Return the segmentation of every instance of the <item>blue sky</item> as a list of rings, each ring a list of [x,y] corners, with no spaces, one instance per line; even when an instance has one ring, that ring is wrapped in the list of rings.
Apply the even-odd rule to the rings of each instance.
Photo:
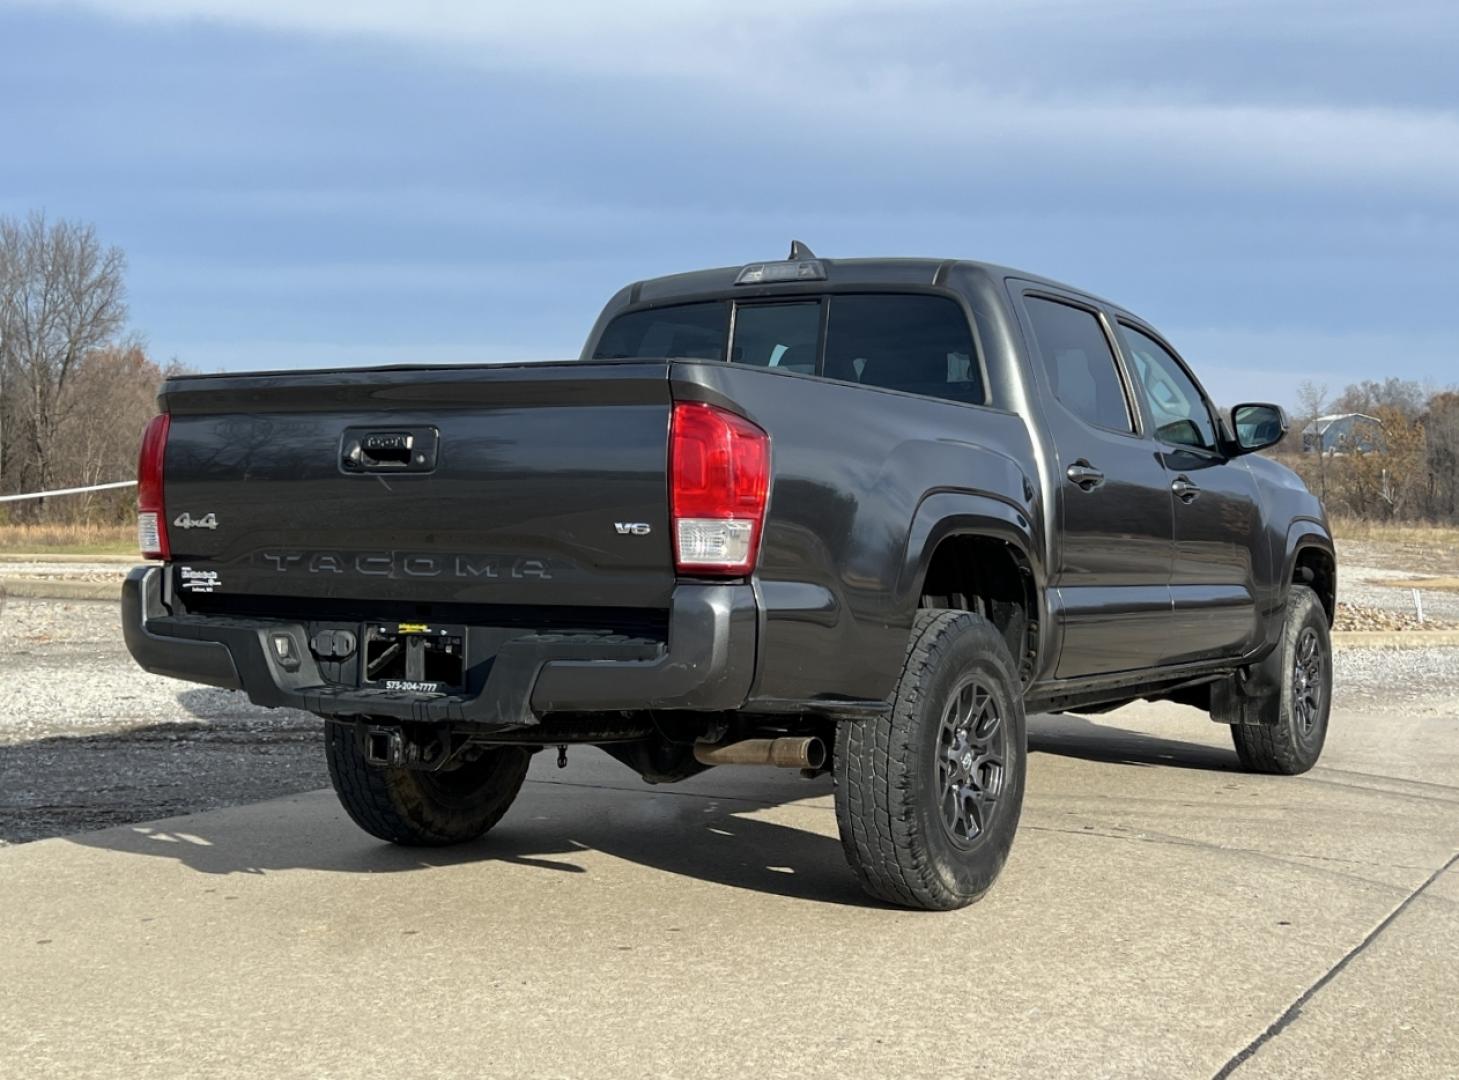
[[[304,0],[134,0],[64,4],[0,1],[0,214],[33,210],[89,221],[128,253],[132,320],[155,354],[209,369],[574,356],[601,302],[628,279],[782,255],[794,236],[826,256],[923,255],[984,258],[1063,278],[1116,299],[1163,327],[1221,402],[1262,396],[1290,402],[1303,378],[1331,385],[1392,374],[1450,385],[1459,373],[1459,3],[1025,0],[1010,4],[663,0],[639,4],[309,3]]]

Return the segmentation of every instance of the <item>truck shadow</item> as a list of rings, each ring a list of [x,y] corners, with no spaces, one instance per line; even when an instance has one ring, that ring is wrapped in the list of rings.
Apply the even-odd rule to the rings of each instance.
[[[229,811],[225,822],[212,815],[124,827],[69,837],[76,844],[139,855],[172,859],[206,875],[267,874],[294,870],[354,874],[402,873],[462,865],[503,864],[568,875],[601,872],[603,855],[658,871],[723,886],[821,903],[879,907],[861,892],[847,866],[834,827],[830,805],[795,807],[812,828],[802,828],[753,816],[830,792],[787,787],[784,798],[773,800],[687,795],[670,790],[590,787],[530,780],[517,804],[491,833],[475,842],[447,848],[413,849],[382,843],[355,828],[328,792],[317,792]]]
[[[1031,755],[1042,753],[1094,762],[1143,766],[1157,766],[1215,771],[1242,772],[1234,747],[1215,747],[1096,724],[1081,716],[1067,714],[1030,716],[1028,722],[1028,746]]]
[[[403,848],[379,842],[354,826],[329,791],[317,721],[266,728],[219,717],[216,723],[159,724],[123,732],[46,739],[0,749],[0,839],[23,842],[61,836],[80,846],[175,860],[204,875],[263,874],[297,870],[360,874],[395,873],[492,862],[562,874],[589,873],[594,853],[711,883],[816,902],[876,906],[860,890],[844,860],[829,799],[831,782],[749,770],[705,775],[679,785],[651,787],[596,750],[576,755],[573,767],[562,773],[539,765],[507,817],[482,840],[450,848]],[[795,825],[767,819],[771,813],[796,818]]]
[[[77,819],[61,813],[49,828],[26,816],[23,804],[0,807],[27,828],[11,830],[0,813],[0,833],[8,839],[37,839],[89,827],[229,807],[225,813],[116,827],[67,837],[74,844],[136,855],[167,858],[205,875],[266,874],[297,870],[352,874],[400,873],[469,864],[525,867],[551,874],[600,873],[603,855],[661,872],[733,888],[819,903],[880,907],[862,893],[845,863],[832,812],[830,781],[752,770],[718,770],[679,785],[649,788],[595,750],[564,773],[538,766],[518,802],[495,830],[479,841],[451,848],[409,849],[378,842],[353,826],[328,790],[317,733],[288,726],[274,732],[256,731],[240,745],[238,730],[199,724],[167,725],[105,736],[44,740],[0,773],[62,776],[72,791],[38,790],[27,793],[41,814],[69,804],[90,805],[95,812]],[[1120,764],[1237,771],[1234,751],[1111,728],[1076,716],[1040,716],[1029,719],[1029,753]],[[192,767],[188,755],[213,759],[210,769]],[[187,791],[198,782],[218,784],[211,792]],[[0,804],[19,793],[6,783]],[[18,747],[0,748],[0,761],[17,753]]]

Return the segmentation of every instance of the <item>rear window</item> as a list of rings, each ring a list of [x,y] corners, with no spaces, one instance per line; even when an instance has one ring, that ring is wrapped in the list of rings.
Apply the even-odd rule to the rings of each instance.
[[[768,304],[739,304],[736,313],[731,358],[733,362],[757,366],[774,367],[810,374],[816,371],[819,343],[822,302],[817,301]]]
[[[632,312],[617,317],[607,327],[594,354],[594,359],[654,358],[688,358],[724,360],[730,307],[724,301],[669,306]]]
[[[779,301],[745,301],[734,304],[733,337],[727,348],[733,362],[826,376],[836,380],[972,404],[985,404],[986,394],[971,330],[961,306],[945,296],[910,294],[844,294]],[[722,360],[730,333],[730,305],[723,301],[669,306],[623,314],[609,324],[593,356],[597,359],[681,357]]]

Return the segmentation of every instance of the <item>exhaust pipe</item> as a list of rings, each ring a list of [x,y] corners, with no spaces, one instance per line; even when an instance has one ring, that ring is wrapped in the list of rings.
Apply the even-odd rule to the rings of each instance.
[[[772,739],[751,739],[725,744],[696,744],[694,751],[695,760],[707,766],[732,765],[746,765],[819,770],[826,764],[826,746],[819,737],[784,737]]]

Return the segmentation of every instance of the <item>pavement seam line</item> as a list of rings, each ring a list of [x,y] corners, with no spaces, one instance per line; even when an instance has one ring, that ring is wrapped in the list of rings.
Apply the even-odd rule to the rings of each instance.
[[[1074,828],[1020,823],[1020,829],[1082,837],[1095,837],[1172,846],[1196,848],[1216,852],[1251,856],[1278,862],[1279,864],[1303,867],[1307,864],[1292,862],[1297,859],[1337,863],[1358,867],[1371,867],[1383,869],[1427,870],[1427,866],[1351,859],[1300,852],[1280,855],[1257,848],[1225,845],[1203,840],[1150,831],[1119,833],[1093,828]],[[1349,874],[1340,875],[1372,884],[1383,884]],[[1306,867],[1322,872],[1337,873],[1320,867]]]
[[[1401,777],[1392,777],[1384,774],[1360,772],[1355,770],[1337,768],[1324,765],[1320,767],[1322,773],[1336,774],[1377,781],[1404,784],[1423,787],[1434,788],[1444,791],[1459,792],[1459,785],[1447,784]]]
[[[1225,1080],[1263,1047],[1300,1017],[1304,1007],[1357,957],[1363,953],[1410,905],[1447,871],[1459,864],[1459,852],[1456,852],[1401,902],[1355,946],[1305,991],[1274,1021],[1265,1030],[1234,1056],[1213,1076],[1213,1080]]]

